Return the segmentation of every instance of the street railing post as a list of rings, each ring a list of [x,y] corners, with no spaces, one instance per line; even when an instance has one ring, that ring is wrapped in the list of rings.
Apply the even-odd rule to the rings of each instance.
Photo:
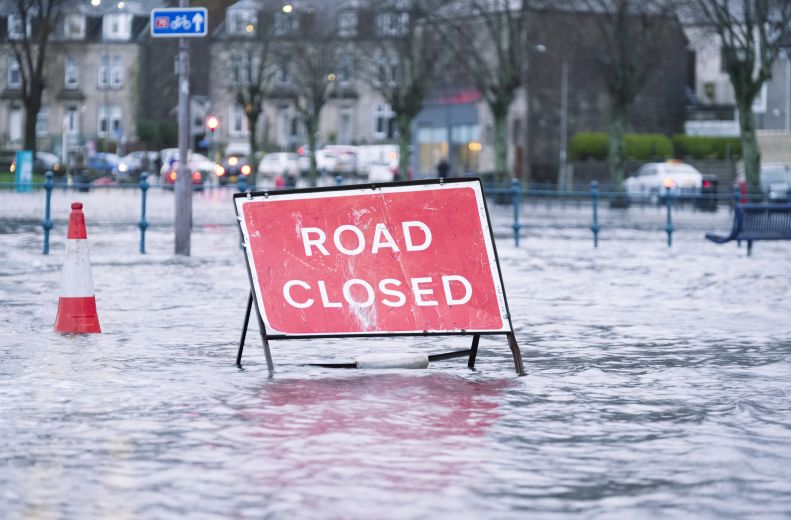
[[[149,224],[146,218],[147,191],[149,188],[149,184],[147,180],[148,173],[144,171],[140,175],[141,203],[141,218],[138,225],[141,233],[140,238],[140,253],[145,255],[145,233]]]
[[[599,221],[598,216],[598,206],[599,194],[598,185],[597,181],[591,181],[591,197],[592,201],[593,223],[591,227],[593,234],[594,247],[597,248],[598,246],[598,236],[600,229]]]
[[[519,247],[520,231],[521,227],[519,217],[520,217],[521,197],[521,186],[518,179],[514,178],[511,183],[512,191],[513,217],[513,226],[515,247]]]
[[[733,211],[736,212],[736,208],[741,205],[741,193],[738,185],[734,185],[732,190],[732,194],[734,201],[734,207]],[[737,247],[741,248],[741,240],[737,240]]]
[[[667,186],[666,189],[666,196],[667,218],[666,228],[667,236],[667,241],[668,247],[672,247],[672,235],[673,231],[672,216],[672,196],[671,187]]]
[[[338,186],[343,185],[344,181],[344,177],[341,175],[336,175],[335,178],[335,182],[336,186]]]
[[[44,236],[43,255],[49,255],[49,234],[53,226],[51,218],[51,196],[54,184],[53,179],[53,174],[50,170],[45,173],[46,180],[44,184],[45,188],[45,213],[44,220],[42,225],[44,230]]]

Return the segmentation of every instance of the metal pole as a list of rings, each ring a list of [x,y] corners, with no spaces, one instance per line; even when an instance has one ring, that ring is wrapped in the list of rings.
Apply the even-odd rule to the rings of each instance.
[[[141,219],[139,225],[141,231],[140,244],[140,253],[145,255],[145,233],[148,226],[149,225],[146,219],[146,197],[149,186],[147,181],[148,173],[146,172],[141,172],[140,179],[141,177],[140,184],[142,201],[141,214]]]
[[[672,235],[673,231],[672,216],[672,193],[670,187],[666,187],[666,196],[667,218],[666,231],[668,236],[667,241],[668,247],[672,247]]]
[[[192,210],[192,199],[191,180],[187,156],[189,132],[189,68],[188,39],[181,37],[179,41],[178,66],[178,113],[179,141],[179,165],[175,187],[175,254],[180,255],[190,256],[190,249]],[[188,8],[188,0],[179,0],[179,7]]]
[[[597,181],[591,181],[591,195],[592,201],[593,219],[593,223],[591,229],[593,233],[594,243],[594,247],[597,248],[598,246],[598,234],[600,230],[600,226],[598,220],[598,197],[599,199],[598,185]]]
[[[568,64],[564,58],[561,65],[561,101],[560,124],[560,131],[559,170],[559,182],[561,191],[566,191],[568,188],[567,169],[566,165],[567,161],[567,118],[568,108],[567,103],[568,99]]]
[[[44,230],[44,238],[43,255],[49,255],[49,235],[53,225],[51,219],[51,196],[54,183],[53,182],[53,174],[50,170],[45,173],[46,178],[45,183],[46,196],[45,209],[45,217],[42,225]]]
[[[791,55],[787,49],[785,52],[785,121],[785,129],[787,132],[791,131]]]
[[[514,178],[512,181],[512,193],[513,215],[514,222],[513,225],[515,247],[519,247],[520,232],[521,226],[519,221],[521,202],[521,186],[518,179]]]
[[[336,175],[335,180],[335,184],[338,186],[343,185],[344,181],[344,177],[340,175]]]

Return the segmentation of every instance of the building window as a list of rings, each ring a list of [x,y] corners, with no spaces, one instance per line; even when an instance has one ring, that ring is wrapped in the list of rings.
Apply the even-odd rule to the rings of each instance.
[[[110,80],[110,57],[107,55],[102,55],[99,59],[98,80],[98,84],[97,82],[99,88],[108,88]]]
[[[250,84],[250,53],[236,53],[231,56],[231,79],[234,86],[246,86]]]
[[[247,135],[248,129],[247,119],[243,105],[235,104],[230,107],[230,118],[229,135],[237,137]]]
[[[350,107],[346,106],[340,109],[339,119],[338,142],[340,144],[350,144],[352,140],[352,111]]]
[[[358,30],[358,17],[356,11],[341,11],[338,16],[338,35],[341,37],[353,37],[357,36]]]
[[[68,133],[74,134],[79,133],[79,109],[76,105],[71,105],[66,107],[65,120],[65,128]]]
[[[97,135],[104,138],[111,137],[118,139],[122,136],[122,125],[121,127],[122,116],[121,107],[118,105],[101,105],[99,108],[99,115],[98,120]]]
[[[99,60],[98,83],[99,88],[105,89],[111,86],[114,88],[121,88],[123,85],[123,63],[121,55],[102,55]]]
[[[103,37],[107,40],[128,40],[131,35],[131,15],[126,13],[106,14],[103,19]]]
[[[85,35],[85,17],[80,14],[73,13],[71,14],[67,14],[64,18],[64,38],[71,40],[77,40],[84,39]]]
[[[378,104],[374,106],[373,119],[373,137],[376,139],[392,138],[394,134],[393,130],[394,122],[394,115],[389,104]]]
[[[49,125],[48,108],[46,105],[42,105],[39,110],[36,121],[36,136],[47,136],[49,131]]]
[[[277,70],[276,79],[278,83],[283,84],[287,84],[289,81],[289,69],[287,61],[282,61],[279,65]]]
[[[277,12],[279,13],[275,13],[274,22],[274,34],[277,36],[287,36],[292,35],[298,32],[299,26],[298,19],[296,15],[289,13]]]
[[[25,23],[24,17],[18,14],[13,14],[8,16],[7,20],[8,38],[11,40],[21,40],[25,35],[25,31],[29,37],[30,35],[30,19]]]
[[[22,139],[22,108],[18,106],[12,106],[9,113],[9,139],[10,143],[19,143]]]
[[[388,86],[394,86],[397,84],[398,74],[398,61],[396,57],[388,57],[378,53],[374,60],[375,72],[375,80],[374,82],[377,87]]]
[[[79,69],[77,59],[72,56],[67,56],[65,60],[64,85],[66,89],[76,89],[79,85]]]
[[[110,73],[111,79],[111,84],[113,88],[121,88],[123,85],[123,69],[122,58],[119,54],[111,57],[111,69]]]
[[[229,9],[227,12],[227,24],[229,34],[242,35],[253,35],[257,26],[257,15],[255,11],[243,9]]]
[[[383,12],[376,15],[376,31],[378,36],[402,36],[406,34],[409,26],[409,14],[404,12]]]
[[[17,89],[21,88],[22,82],[21,71],[19,63],[15,56],[9,56],[8,62],[7,77],[7,87],[10,89]]]
[[[338,76],[339,81],[343,84],[347,84],[351,82],[352,78],[353,66],[353,61],[351,55],[342,55],[339,62],[338,71],[339,71]]]

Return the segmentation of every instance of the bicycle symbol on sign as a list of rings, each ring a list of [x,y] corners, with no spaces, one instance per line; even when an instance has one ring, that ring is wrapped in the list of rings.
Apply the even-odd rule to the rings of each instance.
[[[191,28],[192,24],[188,19],[187,15],[178,15],[171,21],[170,26],[171,30],[177,30],[181,29],[188,30]]]

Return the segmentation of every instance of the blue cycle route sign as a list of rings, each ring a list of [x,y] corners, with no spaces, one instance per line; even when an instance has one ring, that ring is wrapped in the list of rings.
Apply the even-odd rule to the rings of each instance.
[[[202,37],[207,35],[207,28],[208,18],[207,9],[202,7],[194,8],[166,8],[154,9],[151,11],[150,26],[150,33],[152,37]]]

